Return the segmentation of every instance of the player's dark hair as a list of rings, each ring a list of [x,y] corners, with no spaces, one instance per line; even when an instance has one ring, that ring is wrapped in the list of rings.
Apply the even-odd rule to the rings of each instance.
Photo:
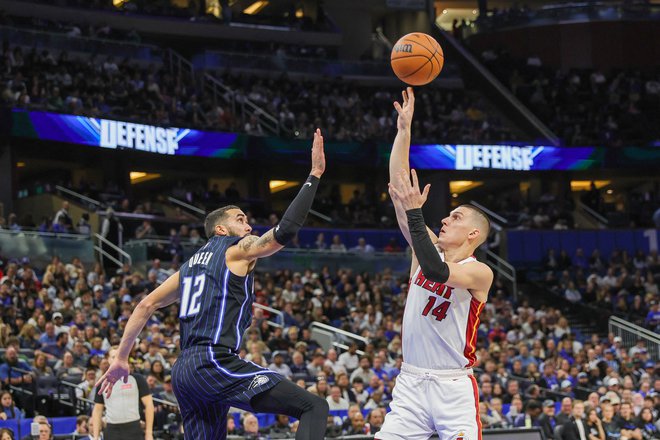
[[[208,239],[212,238],[215,234],[215,226],[222,222],[225,219],[227,211],[233,209],[241,209],[237,206],[233,205],[228,205],[217,209],[208,214],[205,219],[204,225],[205,233]]]

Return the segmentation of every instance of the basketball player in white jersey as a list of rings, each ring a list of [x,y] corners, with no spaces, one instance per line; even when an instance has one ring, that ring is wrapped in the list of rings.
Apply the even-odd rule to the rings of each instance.
[[[485,241],[489,231],[489,221],[483,212],[469,205],[458,206],[442,222],[442,228],[437,236],[425,225],[421,209],[428,196],[430,184],[421,192],[415,171],[409,169],[409,152],[414,101],[412,87],[403,92],[403,107],[398,103],[393,104],[398,112],[397,132],[390,159],[390,192],[401,231],[413,249],[410,286],[405,307],[402,330],[403,364],[393,392],[393,400],[381,431],[375,435],[380,440],[427,439],[436,431],[441,440],[481,440],[477,383],[471,368],[476,361],[475,352],[479,315],[485,304],[494,274],[487,265],[477,261],[473,255],[476,248]]]

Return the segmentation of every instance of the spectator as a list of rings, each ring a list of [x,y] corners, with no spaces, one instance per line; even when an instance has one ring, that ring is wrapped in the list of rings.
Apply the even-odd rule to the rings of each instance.
[[[275,351],[272,357],[273,361],[268,367],[269,369],[278,373],[289,379],[291,379],[293,375],[291,368],[286,364],[284,363],[284,359],[283,354],[279,351]]]
[[[358,367],[359,363],[359,357],[356,353],[358,347],[356,343],[351,343],[348,350],[340,355],[339,356],[337,363],[343,367],[344,367],[347,372],[351,373]]]
[[[344,253],[348,250],[346,250],[346,246],[342,243],[341,238],[339,235],[334,235],[332,240],[332,244],[330,246],[330,251],[333,252],[340,253]]]
[[[361,435],[368,434],[368,430],[365,424],[364,418],[361,412],[358,411],[353,414],[351,418],[351,424],[345,433],[345,435]]]
[[[244,438],[249,439],[256,439],[260,438],[259,430],[259,426],[258,419],[253,414],[247,413],[243,420],[243,427],[242,434]]]
[[[563,425],[561,437],[562,440],[590,440],[588,436],[589,429],[583,418],[584,416],[584,404],[580,401],[576,401],[573,406],[572,415]]]
[[[89,427],[89,416],[85,415],[78,415],[76,421],[76,429],[72,435],[74,440],[91,440],[90,434],[91,434]]]
[[[339,386],[333,386],[330,390],[330,396],[328,396],[327,400],[331,411],[339,410],[343,410],[348,411],[349,407],[349,402],[341,396],[341,390]]]
[[[587,428],[588,440],[606,440],[606,436],[603,427],[602,423],[595,408],[590,408],[587,413],[586,422]]]
[[[544,433],[546,439],[553,440],[554,438],[554,431],[557,424],[555,417],[555,401],[547,399],[543,403],[543,413],[539,416],[538,421],[538,425]]]
[[[47,363],[47,356],[42,353],[35,353],[34,365],[32,371],[35,373],[36,377],[50,376],[52,377],[54,375],[53,370]]]
[[[370,360],[368,356],[361,356],[359,362],[359,367],[352,372],[350,377],[350,381],[353,382],[355,378],[360,377],[364,383],[370,383],[371,379],[376,376],[374,372],[371,368],[371,364]]]
[[[97,374],[96,369],[92,368],[86,368],[84,375],[84,380],[76,386],[76,394],[77,398],[82,398],[91,399],[95,396],[94,391],[97,378]]]
[[[292,436],[292,432],[291,430],[289,416],[280,414],[278,414],[274,423],[268,427],[264,429],[264,432],[267,432],[271,438],[288,438]]]
[[[53,224],[60,224],[64,226],[64,230],[60,232],[70,232],[73,228],[73,222],[70,216],[69,211],[69,201],[63,201],[61,209],[56,213],[53,219]]]
[[[351,252],[360,253],[371,253],[375,252],[375,250],[373,246],[369,244],[367,244],[365,239],[361,236],[358,240],[358,244],[355,247],[351,248]]]
[[[367,418],[367,422],[369,426],[369,434],[375,434],[379,432],[384,422],[385,412],[384,408],[376,408],[371,410]]]
[[[15,439],[14,434],[12,430],[7,428],[1,428],[0,431],[0,440],[13,440]]]
[[[526,402],[525,407],[525,413],[517,416],[514,422],[514,427],[520,427],[529,428],[536,427],[540,426],[539,418],[542,412],[542,408],[541,403],[533,399]]]
[[[8,391],[3,391],[0,397],[0,403],[2,406],[2,410],[0,413],[0,420],[23,420],[25,417],[25,413],[19,408],[14,403],[12,394]]]

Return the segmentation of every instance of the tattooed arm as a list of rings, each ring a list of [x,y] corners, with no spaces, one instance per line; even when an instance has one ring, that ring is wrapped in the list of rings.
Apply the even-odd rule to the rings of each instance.
[[[230,247],[226,253],[226,258],[227,264],[230,270],[237,275],[243,276],[248,272],[252,270],[257,259],[270,256],[285,247],[274,239],[274,229],[271,229],[259,237],[251,235],[246,236],[235,245]]]

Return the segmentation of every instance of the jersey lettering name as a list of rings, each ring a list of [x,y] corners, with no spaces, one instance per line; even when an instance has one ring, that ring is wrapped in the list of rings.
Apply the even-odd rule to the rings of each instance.
[[[190,258],[188,266],[191,268],[196,264],[205,265],[208,263],[213,254],[213,252],[200,252],[202,253],[198,253],[194,254],[192,258]]]
[[[435,282],[428,280],[420,269],[419,273],[414,282],[415,285],[419,286],[428,291],[441,296],[446,299],[450,299],[452,294],[453,288],[442,283]]]

